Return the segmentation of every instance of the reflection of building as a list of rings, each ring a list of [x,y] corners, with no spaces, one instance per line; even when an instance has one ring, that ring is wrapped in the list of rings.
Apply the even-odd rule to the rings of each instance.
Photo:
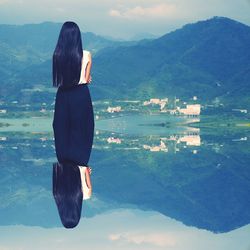
[[[143,145],[144,150],[145,149],[148,149],[153,152],[157,152],[161,151],[168,152],[168,149],[163,141],[161,139],[160,144],[159,146],[155,146]]]
[[[200,146],[201,144],[201,140],[199,135],[185,135],[187,136],[180,137],[177,141],[177,143],[182,142],[187,142],[185,143],[189,146]]]
[[[247,113],[247,109],[232,109],[232,111],[237,111],[243,113]]]
[[[121,106],[116,106],[118,107],[108,107],[107,110],[109,113],[120,112],[121,110]]]
[[[199,152],[199,147],[202,146],[199,128],[197,128],[193,131],[191,127],[188,127],[186,131],[176,131],[176,133],[168,134],[166,136],[150,135],[146,137],[129,136],[128,138],[126,134],[104,131],[100,130],[96,130],[96,138],[94,147],[106,150],[146,150],[148,153],[153,152],[166,153],[170,154],[185,151],[187,150],[195,154]]]
[[[169,110],[170,114],[176,114],[176,110]]]
[[[121,144],[121,139],[112,137],[109,137],[107,140],[108,143],[112,143]]]
[[[177,108],[180,113],[188,115],[200,115],[201,107],[201,105],[199,104],[194,104],[190,105],[186,105],[186,108]]]
[[[39,111],[42,113],[46,112],[46,109],[43,108]]]
[[[6,113],[8,111],[6,109],[2,109],[1,108],[0,113]]]

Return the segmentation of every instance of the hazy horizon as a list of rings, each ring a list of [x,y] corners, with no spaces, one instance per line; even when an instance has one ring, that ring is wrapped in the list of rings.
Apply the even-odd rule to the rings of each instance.
[[[187,24],[189,24],[196,23],[196,22],[209,20],[217,16],[211,16],[210,18],[197,20],[193,22],[188,23],[184,23],[184,24],[170,30],[164,33],[155,34],[153,33],[145,32],[141,32],[134,34],[131,36],[126,38],[120,37],[116,37],[111,35],[105,34],[100,34],[90,30],[81,30],[81,32],[85,33],[89,32],[94,34],[98,36],[101,36],[107,39],[122,40],[126,41],[132,40],[136,40],[148,38],[155,38],[159,37],[176,30],[179,29],[180,29]],[[9,25],[18,26],[33,25],[37,25],[45,23],[62,24],[63,24],[63,22],[51,21],[46,20],[41,22],[36,23],[32,23],[16,24],[4,23],[0,23],[0,25]],[[230,18],[231,19],[235,21],[239,22],[248,26],[250,26],[250,24],[245,23],[238,20],[237,20]],[[227,18],[229,17],[220,16],[219,17],[223,18]]]
[[[162,0],[151,0],[143,1],[139,0],[133,1],[114,0],[102,1],[95,0],[91,2],[75,0],[70,2],[64,1],[51,1],[36,2],[29,0],[0,0],[0,23],[5,24],[16,24],[16,25],[41,23],[46,21],[63,23],[67,20],[75,21],[83,32],[89,31],[102,36],[124,39],[130,39],[139,34],[150,34],[157,36],[167,33],[181,27],[187,23],[192,23],[201,20],[209,19],[214,16],[222,16],[230,18],[248,25],[250,25],[250,0],[240,0],[236,2],[232,0],[225,0],[217,1],[211,0],[207,1],[203,0],[192,0],[188,2],[181,0],[164,1]]]

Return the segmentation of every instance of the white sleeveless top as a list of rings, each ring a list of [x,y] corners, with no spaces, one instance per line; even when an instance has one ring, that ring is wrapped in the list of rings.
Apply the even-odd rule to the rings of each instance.
[[[90,52],[86,50],[83,50],[83,56],[82,63],[81,74],[80,79],[78,84],[86,84],[87,82],[87,81],[85,77],[86,67],[89,61],[89,58]]]
[[[85,174],[85,173],[87,169],[87,167],[83,166],[78,166],[80,170],[81,179],[82,187],[83,196],[83,200],[89,199],[91,197],[90,192],[89,186],[88,188],[86,181]]]

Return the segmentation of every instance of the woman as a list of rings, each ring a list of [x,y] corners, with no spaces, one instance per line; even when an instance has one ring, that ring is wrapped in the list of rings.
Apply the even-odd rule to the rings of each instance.
[[[56,155],[59,163],[69,162],[74,165],[81,166],[87,166],[92,148],[94,129],[94,119],[92,103],[88,85],[91,81],[91,71],[92,61],[90,52],[82,49],[81,33],[79,28],[76,23],[68,21],[64,23],[61,29],[56,47],[54,51],[52,68],[53,74],[53,86],[58,88],[56,95],[53,123],[53,127],[55,143]],[[73,184],[68,186],[71,190],[67,189],[64,198],[57,200],[55,192],[54,195],[58,208],[61,219],[61,208],[67,203],[74,206],[72,196],[67,195],[73,190],[78,190],[83,193],[83,189],[79,189],[79,184],[76,189]],[[72,216],[77,219],[80,214],[71,209],[66,209],[67,213],[63,215],[65,221]],[[75,223],[69,223],[69,227],[77,226],[78,220],[74,219]],[[79,169],[75,172],[79,180],[81,176]],[[85,179],[91,183],[89,175]],[[87,168],[87,175],[91,169]],[[62,187],[61,195],[65,191]],[[79,203],[79,196],[76,196]],[[63,224],[68,225],[67,223]],[[53,181],[54,184],[54,176]]]
[[[89,160],[93,142],[94,122],[93,110],[91,98],[88,85],[91,81],[91,77],[90,74],[92,62],[90,52],[83,50],[82,47],[81,34],[79,28],[75,22],[65,22],[61,29],[56,47],[53,56],[53,86],[58,87],[56,95],[53,125],[56,152],[57,158],[59,162],[69,160],[74,162],[79,165],[87,165]]]

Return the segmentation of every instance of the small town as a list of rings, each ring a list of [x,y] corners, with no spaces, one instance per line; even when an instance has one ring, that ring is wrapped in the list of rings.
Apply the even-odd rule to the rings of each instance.
[[[124,100],[94,101],[93,105],[96,117],[96,119],[102,118],[106,118],[107,114],[138,113],[147,113],[151,114],[156,113],[167,113],[173,115],[200,116],[201,110],[201,105],[197,102],[197,98],[195,95],[190,102],[181,102],[181,100],[175,97],[173,101],[168,98],[159,99],[161,98],[152,98],[148,100]],[[17,101],[13,101],[10,103],[4,103],[2,100],[0,103],[0,115],[8,115],[8,112],[16,112],[21,111],[32,112],[44,115],[51,113],[53,109],[54,102],[50,104],[45,102],[43,102],[35,107],[28,104],[21,104]],[[7,107],[9,108],[1,108],[1,106]]]
[[[162,114],[164,113],[172,115],[185,116],[200,116],[202,107],[197,101],[197,97],[195,96],[188,102],[183,102],[178,98],[171,99],[167,98],[151,98],[147,100],[129,100],[99,101],[95,101],[94,106],[96,117],[95,119],[106,118],[109,112],[113,118],[116,115],[122,114],[126,114],[126,115],[135,113],[156,114]]]

